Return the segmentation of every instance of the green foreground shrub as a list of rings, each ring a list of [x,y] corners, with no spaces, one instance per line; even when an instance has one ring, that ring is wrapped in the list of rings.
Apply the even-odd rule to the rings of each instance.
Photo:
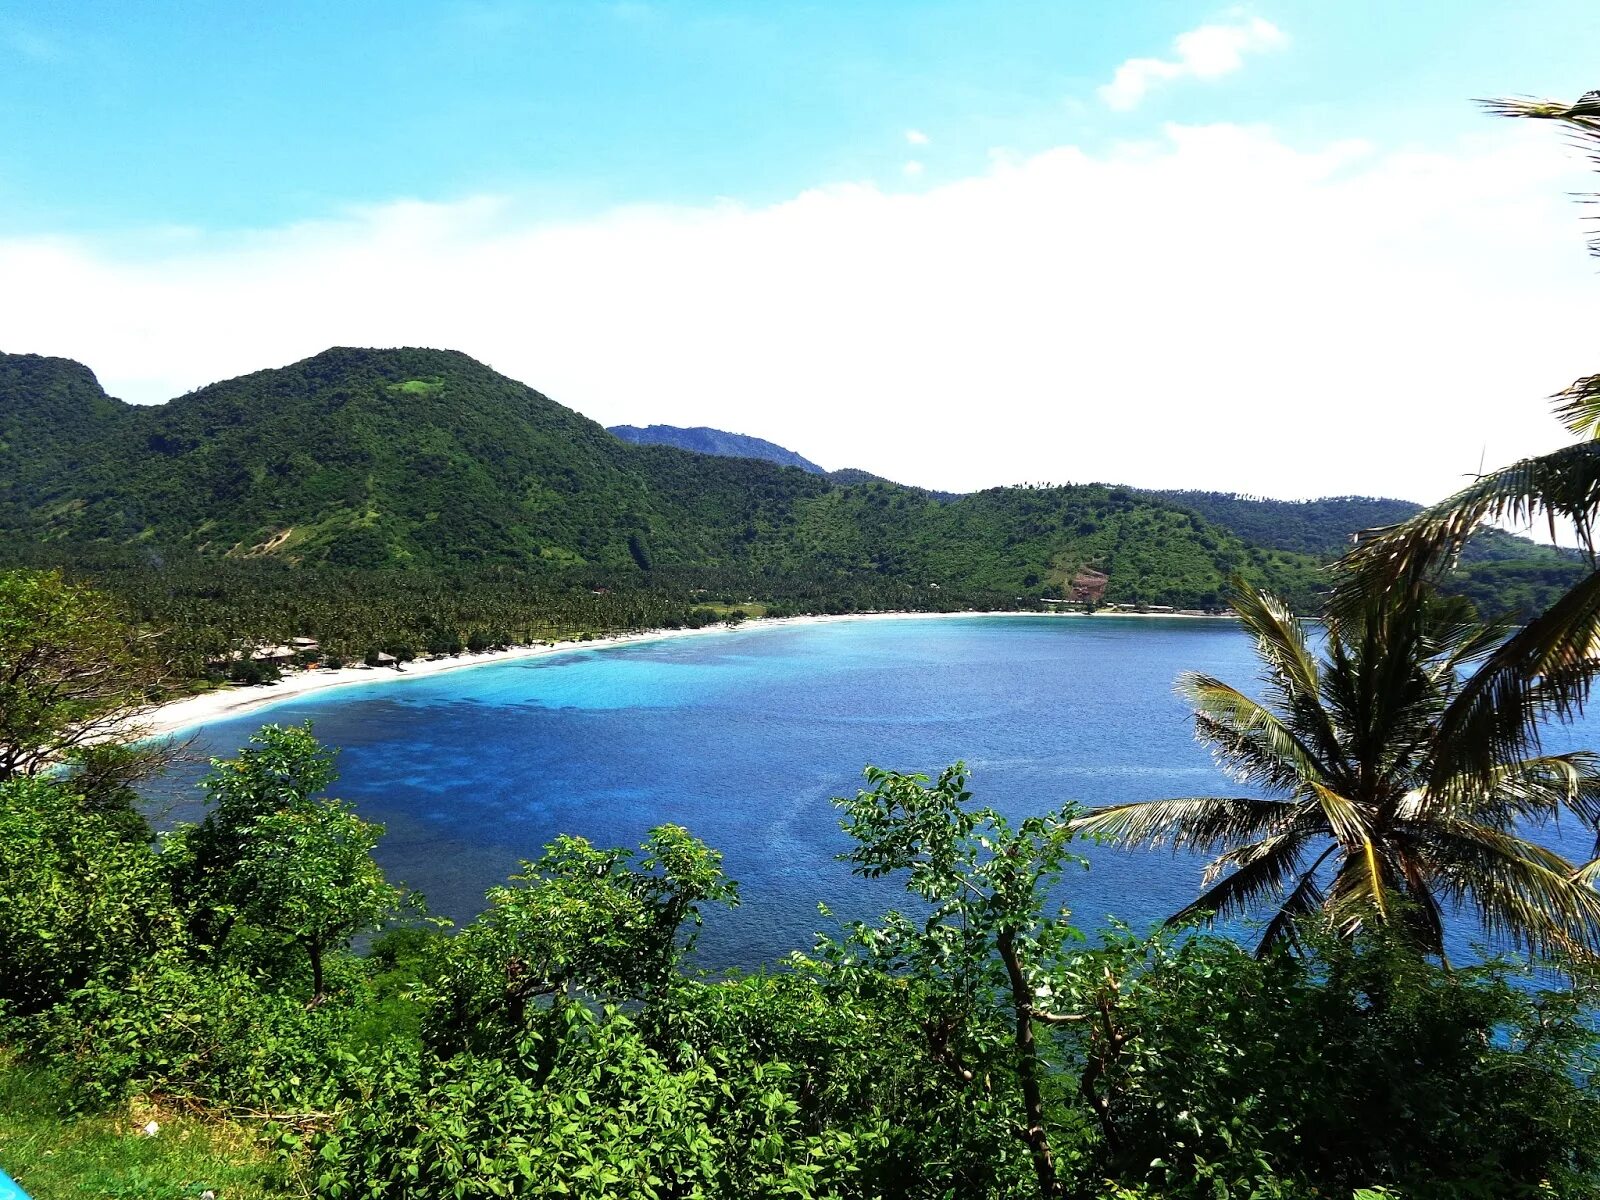
[[[1600,1098],[1595,1095],[1596,1038],[1586,983],[1541,991],[1506,963],[1450,971],[1375,926],[1347,941],[1307,924],[1298,945],[1257,958],[1211,935],[1112,936],[1091,947],[1049,901],[1069,855],[1070,811],[1013,824],[972,804],[959,767],[935,781],[883,772],[845,807],[857,870],[906,882],[907,909],[848,929],[775,972],[711,979],[692,969],[693,938],[705,908],[738,901],[716,853],[676,826],[656,829],[636,852],[562,838],[492,895],[482,917],[448,937],[418,924],[378,939],[366,960],[347,951],[350,923],[338,923],[318,965],[303,944],[310,899],[361,895],[357,924],[371,920],[367,834],[355,829],[306,881],[287,867],[307,857],[306,820],[345,830],[343,810],[316,795],[332,780],[331,764],[306,731],[274,730],[212,774],[209,821],[154,847],[80,804],[67,779],[0,784],[0,988],[6,1040],[53,1083],[62,1131],[145,1095],[247,1120],[269,1134],[306,1191],[338,1197],[1029,1197],[1042,1195],[1307,1200],[1382,1188],[1412,1198],[1600,1195]]]

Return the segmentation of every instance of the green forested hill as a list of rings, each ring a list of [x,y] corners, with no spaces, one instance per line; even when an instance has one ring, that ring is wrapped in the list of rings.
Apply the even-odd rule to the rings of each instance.
[[[1027,595],[1055,594],[1076,569],[1092,564],[1113,577],[1107,599],[1184,605],[1215,604],[1229,574],[1240,569],[1298,588],[1310,580],[1310,560],[1254,553],[1238,537],[1173,503],[1099,485],[1043,489],[998,489],[949,501],[884,481],[848,483],[751,459],[709,457],[665,446],[624,444],[594,422],[458,353],[423,349],[367,350],[338,348],[290,366],[215,384],[159,406],[130,406],[106,397],[87,369],[64,360],[0,355],[0,434],[5,450],[4,533],[13,541],[56,548],[63,557],[108,547],[336,567],[442,569],[498,564],[536,570],[591,569],[632,572],[677,568],[840,577],[867,574],[960,590]]]
[[[1275,500],[1220,492],[1166,490],[1141,493],[1183,506],[1215,523],[1223,525],[1251,543],[1322,557],[1338,556],[1348,549],[1353,535],[1359,531],[1402,521],[1421,509],[1419,504],[1397,499],[1354,496],[1332,497],[1300,502]]]
[[[518,570],[550,578],[575,571],[647,583],[664,572],[689,596],[697,574],[745,591],[782,576],[793,594],[860,593],[863,579],[995,601],[1060,595],[1077,570],[1089,566],[1110,575],[1106,601],[1215,607],[1235,572],[1269,584],[1307,605],[1322,582],[1317,565],[1343,548],[1353,530],[1402,518],[1415,508],[1403,502],[1347,498],[1296,505],[1213,493],[1147,493],[1105,485],[993,489],[957,498],[905,487],[859,472],[825,476],[749,458],[713,457],[668,446],[627,444],[579,414],[455,351],[335,348],[293,365],[217,383],[158,406],[131,406],[106,396],[87,367],[62,359],[0,354],[0,539],[30,561],[255,561],[328,570]],[[1531,588],[1570,569],[1560,556],[1502,538],[1479,590]]]
[[[412,562],[428,565],[497,559],[510,561],[607,562],[627,557],[627,532],[647,522],[650,505],[639,477],[618,467],[623,448],[603,428],[457,353],[420,350],[376,351],[335,349],[281,370],[264,371],[205,388],[158,407],[115,406],[79,430],[77,463],[48,445],[14,501],[28,509],[34,535],[68,541],[146,542],[208,554],[260,555],[365,566]],[[0,420],[20,426],[51,417],[24,381],[0,394]]]
[[[1402,522],[1421,510],[1422,505],[1397,499],[1349,496],[1294,502],[1201,491],[1161,491],[1141,493],[1189,508],[1211,522],[1226,527],[1250,544],[1329,560],[1347,551],[1360,531]],[[1542,609],[1586,572],[1576,553],[1544,545],[1499,529],[1485,528],[1476,533],[1464,550],[1450,589],[1470,597],[1482,610],[1526,615]]]
[[[1250,543],[1322,557],[1344,554],[1360,531],[1400,523],[1421,510],[1421,504],[1396,499],[1355,496],[1329,497],[1304,501],[1285,501],[1216,492],[1171,490],[1140,493],[1186,507],[1212,522],[1229,528]],[[1573,561],[1570,554],[1499,529],[1484,529],[1474,537],[1462,556],[1467,563],[1523,562],[1556,565]]]
[[[32,355],[0,355],[0,520],[6,528],[34,527],[50,518],[54,504],[80,492],[78,486],[90,467],[99,463],[131,408],[106,396],[90,369],[70,360]]]

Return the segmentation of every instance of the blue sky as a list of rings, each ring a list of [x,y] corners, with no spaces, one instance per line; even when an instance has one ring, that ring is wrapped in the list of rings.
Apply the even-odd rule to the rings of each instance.
[[[102,231],[175,224],[217,231],[317,218],[340,207],[407,197],[441,201],[488,191],[524,193],[563,213],[627,201],[776,200],[826,179],[901,179],[907,128],[930,133],[924,185],[979,167],[993,146],[1028,154],[1066,139],[1092,146],[1164,120],[1271,121],[1288,136],[1340,135],[1426,142],[1481,121],[1465,102],[1471,96],[1517,92],[1573,93],[1595,83],[1600,22],[1591,5],[1304,3],[1251,10],[1292,33],[1292,43],[1220,85],[1169,85],[1132,113],[1105,113],[1093,93],[1127,57],[1163,54],[1176,33],[1219,18],[1217,7],[1192,3],[689,3],[277,3],[270,5],[55,3],[0,5],[0,215],[8,232]]]
[[[865,3],[31,4],[0,1],[0,269],[25,284],[0,301],[0,348],[68,354],[95,366],[112,391],[143,402],[340,342],[455,344],[599,419],[721,424],[785,441],[828,466],[865,465],[944,487],[1112,472],[1132,482],[1284,492],[1383,490],[1421,497],[1458,477],[1465,457],[1542,448],[1553,434],[1537,401],[1586,365],[1567,326],[1470,324],[1496,297],[1563,305],[1592,329],[1596,289],[1565,194],[1585,182],[1558,142],[1480,116],[1471,97],[1522,92],[1571,97],[1600,83],[1600,22],[1589,3],[1410,3]],[[1473,413],[1513,401],[1523,414],[1441,448],[1438,468],[1406,476],[1401,458],[1297,473],[1262,467],[1259,450],[1196,465],[1190,446],[1135,445],[1170,417],[1177,438],[1236,414],[1241,432],[1283,402],[1273,383],[1322,344],[1346,361],[1328,396],[1386,377],[1410,400],[1431,377]],[[1304,302],[1329,332],[1284,354],[1208,350],[1253,326],[1271,338],[1284,308]],[[1055,449],[973,441],[970,396],[990,380],[1006,424],[1049,430]],[[1440,359],[1492,332],[1508,341],[1504,357],[1437,378]],[[1301,211],[1300,238],[1352,211],[1348,242],[1322,260],[1300,243],[1284,207]],[[1140,296],[1161,290],[1175,299],[1149,318],[1176,337],[1132,339],[1115,357],[1103,348],[1145,317]],[[1407,303],[1365,314],[1361,272]],[[296,312],[295,279],[310,293],[337,293],[339,307]],[[875,297],[830,320],[834,292]],[[238,319],[191,336],[220,305]],[[1482,295],[1463,296],[1463,256],[1480,256],[1469,276]],[[926,436],[886,443],[913,415]],[[1417,305],[1439,314],[1393,336]],[[1311,254],[1303,273],[1283,273],[1284,257]],[[1208,308],[1216,329],[1178,329]],[[537,294],[555,291],[573,303],[543,308]],[[1181,372],[1189,402],[1168,413]],[[1117,329],[1094,327],[1118,303]],[[1401,435],[1432,427],[1423,410]]]

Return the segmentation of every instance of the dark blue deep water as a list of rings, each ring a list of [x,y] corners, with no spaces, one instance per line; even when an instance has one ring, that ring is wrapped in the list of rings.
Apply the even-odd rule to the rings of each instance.
[[[854,879],[835,856],[846,846],[830,798],[856,790],[865,764],[933,774],[958,758],[967,761],[977,799],[1012,816],[1050,810],[1071,799],[1084,805],[1236,791],[1193,739],[1187,709],[1172,688],[1182,670],[1198,670],[1250,689],[1256,670],[1249,639],[1228,621],[976,616],[935,619],[879,619],[766,626],[627,645],[344,688],[295,699],[193,731],[200,756],[230,756],[262,724],[313,721],[318,738],[340,750],[337,794],[388,829],[378,855],[391,879],[424,892],[434,913],[465,921],[481,909],[483,894],[559,833],[580,834],[601,845],[635,845],[655,823],[678,822],[724,853],[726,870],[741,886],[742,906],[710,917],[701,944],[710,964],[755,966],[810,946],[824,901],[837,917],[871,917],[895,899],[892,889]],[[1191,900],[1198,889],[1200,860],[1163,853],[1091,849],[1092,870],[1069,875],[1062,896],[1084,928],[1100,928],[1110,914],[1141,929]],[[196,766],[175,772],[152,797],[170,820],[196,818]],[[1567,854],[1587,858],[1585,839],[1573,832]]]

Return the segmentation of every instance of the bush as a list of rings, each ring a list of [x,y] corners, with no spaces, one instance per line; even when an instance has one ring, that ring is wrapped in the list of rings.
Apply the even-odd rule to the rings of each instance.
[[[313,1117],[282,1138],[327,1196],[766,1196],[1022,1198],[1040,1195],[1039,1161],[1017,1132],[1036,1111],[1063,1194],[1134,1200],[1309,1200],[1313,1197],[1592,1197],[1600,1193],[1600,1102],[1591,987],[1544,992],[1503,963],[1449,971],[1373,928],[1344,941],[1309,923],[1296,946],[1258,959],[1220,937],[1110,937],[1091,950],[1043,906],[1065,857],[1066,816],[1009,822],[968,806],[963,775],[948,771],[936,785],[887,773],[846,807],[860,875],[905,874],[919,907],[827,940],[779,974],[712,979],[686,967],[702,908],[737,899],[717,854],[674,825],[659,827],[636,853],[563,837],[491,897],[487,912],[452,938],[419,923],[378,937],[365,964],[336,947],[375,917],[388,890],[368,862],[372,831],[317,794],[332,780],[332,760],[305,729],[268,728],[206,781],[215,809],[204,825],[175,832],[157,853],[55,779],[0,783],[0,1008],[8,1041],[44,1061],[71,1104],[112,1105],[141,1090],[224,1108]]]
[[[439,631],[430,635],[426,642],[426,652],[432,655],[448,655],[452,656],[461,653],[463,646],[459,635],[452,631]]]
[[[1102,1035],[1090,1039],[1084,1057],[1104,1067],[1091,1090],[1106,1101],[1107,1174],[1148,1183],[1163,1197],[1211,1196],[1224,1182],[1292,1180],[1312,1195],[1347,1194],[1359,1187],[1390,1186],[1408,1198],[1537,1195],[1589,1196],[1600,1164],[1600,1106],[1592,1080],[1595,1046],[1580,994],[1535,992],[1501,964],[1448,972],[1380,933],[1365,932],[1352,944],[1316,928],[1304,933],[1310,954],[1275,953],[1260,961],[1221,938],[1195,938],[1177,947],[1133,943],[1078,962],[1078,978],[1116,977],[1123,993],[1109,1011],[1122,1045],[1113,1052]]]
[[[888,1134],[880,1123],[864,1122],[865,1128],[813,1130],[798,1099],[801,1073],[781,1062],[752,1062],[745,1056],[672,1056],[652,1046],[635,1021],[612,1008],[597,1012],[579,1004],[561,1004],[541,1029],[504,1057],[461,1055],[422,1069],[402,1056],[392,1056],[378,1069],[378,1087],[367,1102],[346,1109],[338,1125],[315,1142],[319,1192],[330,1196],[455,1197],[561,1194],[590,1197],[747,1196],[812,1197],[842,1195],[865,1153],[883,1144]]]
[[[96,979],[41,1017],[30,1031],[32,1044],[61,1070],[74,1103],[86,1107],[106,1106],[140,1091],[185,1096],[213,1104],[275,1111],[317,1109],[332,1104],[356,1062],[346,1047],[359,1010],[347,998],[309,1008],[300,997],[266,989],[253,974],[227,961],[201,963],[171,950],[146,961],[123,980]],[[360,987],[359,970],[346,959],[338,969],[347,987]]]
[[[248,686],[272,683],[279,681],[283,674],[275,662],[243,658],[234,662],[230,668],[228,677],[233,682]]]
[[[19,778],[0,784],[0,1006],[13,1017],[45,1010],[94,979],[114,984],[151,954],[182,940],[182,923],[172,903],[157,856],[148,843],[129,840],[121,823],[85,809],[80,798],[53,780]]]

